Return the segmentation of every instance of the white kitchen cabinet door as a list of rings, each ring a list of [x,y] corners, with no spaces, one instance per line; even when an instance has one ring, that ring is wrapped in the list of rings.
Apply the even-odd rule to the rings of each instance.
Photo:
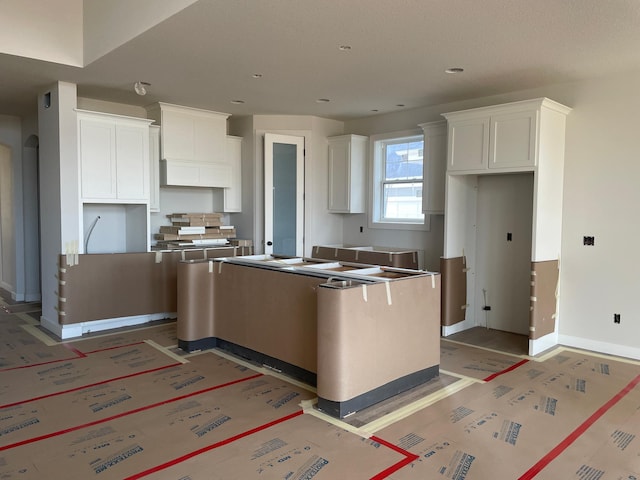
[[[448,170],[455,171],[469,171],[486,169],[489,149],[489,140],[490,118],[488,115],[483,117],[460,120],[453,120],[449,122],[448,133]]]
[[[227,121],[228,115],[215,113],[210,114],[194,117],[194,160],[197,161],[217,163],[226,163],[226,149],[227,145],[226,141],[227,125]]]
[[[194,162],[178,160],[168,160],[162,159],[160,162],[160,181],[162,186],[181,186],[204,187],[227,188],[231,186],[231,166],[227,163]]]
[[[194,120],[191,115],[171,109],[167,110],[163,109],[161,119],[161,127],[162,131],[161,144],[162,145],[161,152],[163,159],[195,161],[195,129]]]
[[[328,210],[333,213],[364,213],[366,209],[365,195],[366,189],[366,157],[368,137],[356,135],[344,135],[329,138],[329,154],[328,161],[329,175]]]
[[[430,214],[443,214],[445,207],[445,184],[447,153],[447,128],[445,122],[432,122],[419,125],[424,130],[423,171],[423,186],[422,199],[423,203],[422,207],[423,213]]]
[[[148,126],[144,128],[132,125],[116,125],[116,161],[117,183],[117,198],[121,200],[140,201],[149,200],[149,135]]]
[[[242,137],[226,136],[226,158],[231,167],[231,186],[224,189],[224,212],[236,213],[242,211],[242,189],[241,166],[241,149]]]
[[[522,112],[492,115],[490,129],[491,133],[488,168],[494,168],[534,167],[536,163],[536,137],[537,113],[536,109]]]
[[[160,212],[160,206],[159,190],[160,186],[160,126],[149,126],[149,179],[150,183],[149,194],[149,212]]]
[[[115,143],[116,131],[115,124],[111,122],[106,122],[92,118],[83,118],[78,118],[79,137],[80,174],[81,180],[81,194],[83,198],[102,199],[115,199],[117,195],[116,160],[116,152]]]
[[[78,131],[81,195],[83,201],[96,202],[145,203],[149,202],[149,126],[150,120],[96,112],[78,111]]]

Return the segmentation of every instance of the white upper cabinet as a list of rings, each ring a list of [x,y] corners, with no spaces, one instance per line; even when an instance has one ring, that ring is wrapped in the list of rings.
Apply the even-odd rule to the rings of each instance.
[[[445,182],[447,155],[447,127],[445,121],[420,124],[419,126],[423,129],[424,135],[423,172],[423,180],[422,207],[423,213],[432,214],[443,214],[445,209]]]
[[[365,213],[366,175],[366,158],[368,137],[356,135],[343,135],[328,138],[329,146],[328,161],[329,175],[328,210],[333,213]]]
[[[448,144],[447,167],[448,172],[473,173],[482,173],[487,170],[497,172],[524,171],[531,171],[538,165],[542,142],[547,141],[541,123],[545,111],[555,111],[566,115],[569,111],[566,107],[546,98],[537,99],[443,114],[448,121]]]
[[[538,115],[538,110],[525,110],[520,112],[491,115],[490,123],[489,162],[489,168],[497,168],[532,167],[536,165],[536,130]]]
[[[161,186],[230,187],[232,182],[232,167],[226,154],[227,141],[226,136],[228,114],[162,103],[147,108],[148,116],[161,125]]]
[[[459,171],[487,169],[489,145],[489,116],[482,116],[478,118],[449,120],[448,135],[448,148],[447,169]]]
[[[241,151],[242,137],[230,136],[226,136],[227,152],[227,160],[231,166],[231,187],[224,189],[223,211],[233,213],[241,212],[242,208],[241,202],[242,198],[241,171]]]
[[[78,145],[80,169],[81,195],[83,201],[131,203],[148,203],[150,186],[149,169],[149,120],[95,112],[81,111],[77,112],[78,126]]]

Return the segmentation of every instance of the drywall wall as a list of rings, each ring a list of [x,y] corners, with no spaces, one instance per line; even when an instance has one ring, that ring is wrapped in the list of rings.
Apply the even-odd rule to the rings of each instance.
[[[314,245],[338,244],[343,237],[343,215],[328,213],[328,144],[327,137],[342,134],[343,123],[318,117],[312,117],[312,136],[306,152],[311,155],[306,159],[305,184],[305,256],[311,256],[311,250]]]
[[[640,189],[637,182],[640,177],[640,139],[637,114],[640,108],[640,97],[636,94],[640,78],[639,74],[585,82],[575,85],[572,104],[573,110],[567,120],[562,245],[560,260],[560,341],[639,358],[640,350],[636,339],[640,337],[640,322],[638,317],[637,296],[640,289],[640,278],[637,274],[635,256],[640,228],[635,207],[640,204]],[[595,245],[583,246],[583,236],[595,236]],[[614,312],[621,315],[621,324],[614,324]]]
[[[15,254],[14,229],[13,202],[13,185],[11,180],[13,173],[11,150],[8,146],[0,143],[0,287],[10,292],[14,292],[16,259]]]
[[[147,118],[147,110],[143,107],[137,106],[113,102],[102,101],[100,100],[83,97],[78,97],[77,102],[78,109],[101,112],[120,115],[143,118]]]
[[[257,220],[257,200],[255,192],[257,185],[255,158],[255,141],[252,116],[238,117],[232,117],[228,120],[229,134],[242,137],[241,166],[242,206],[242,212],[229,215],[230,221],[236,228],[238,238],[254,239],[254,232],[257,228],[256,224]]]
[[[16,264],[17,270],[24,269],[24,301],[39,301],[41,297],[40,288],[40,242],[39,219],[39,163],[37,127],[32,124],[33,120],[37,125],[37,118],[34,116],[23,123],[22,191],[24,234],[24,262],[16,257]]]
[[[411,128],[418,123],[439,119],[440,113],[546,96],[574,109],[567,117],[564,182],[564,196],[562,212],[562,244],[560,254],[559,317],[559,342],[572,346],[640,358],[640,350],[636,340],[640,335],[640,323],[637,312],[636,299],[640,286],[640,280],[635,271],[634,242],[640,235],[640,224],[635,217],[634,209],[640,202],[638,183],[640,176],[640,138],[636,113],[640,107],[640,98],[637,94],[637,86],[640,82],[640,72],[624,76],[606,77],[581,82],[569,83],[411,110],[399,113],[371,117],[345,122],[345,132],[365,135]],[[421,248],[435,256],[432,240],[442,234],[442,225],[432,222],[431,233],[408,239],[416,242],[406,247]],[[368,231],[363,218],[367,242],[379,244],[393,236],[386,232]],[[358,226],[356,217],[345,219],[345,241],[350,241]],[[583,246],[583,236],[595,236],[595,246]],[[614,324],[613,313],[621,314],[621,324]]]
[[[79,193],[77,145],[76,104],[76,85],[64,82],[59,82],[46,89],[38,98],[38,123],[40,146],[40,198],[41,238],[46,239],[41,245],[42,317],[53,323],[57,323],[58,315],[56,308],[58,303],[57,290],[58,256],[72,246],[74,242],[79,242]],[[49,107],[45,107],[44,96],[50,95]]]
[[[111,0],[107,2],[100,0],[84,0],[83,4],[84,8],[84,64],[86,65],[115,49],[195,2],[197,0],[138,0],[134,1],[126,0]]]
[[[24,242],[22,188],[22,134],[20,118],[11,116],[0,115],[0,143],[3,147],[2,160],[2,184],[1,191],[2,227],[0,228],[2,236],[2,273],[1,280],[4,288],[11,292],[13,299],[18,300],[24,300],[24,269],[22,265],[24,257]]]
[[[69,65],[82,66],[83,36],[83,0],[48,0],[44,3],[40,0],[12,0],[2,2],[2,15],[0,15],[0,51],[4,53]]]
[[[159,233],[160,226],[172,224],[167,215],[179,212],[221,212],[223,207],[222,189],[189,187],[160,187],[160,211],[151,213],[150,216],[150,236],[151,244],[155,244],[154,234]],[[228,216],[223,217],[224,224],[230,224]]]
[[[327,208],[328,170],[328,145],[326,137],[341,134],[343,125],[340,121],[324,119],[312,116],[256,115],[249,120],[245,118],[236,121],[232,118],[230,124],[230,134],[244,137],[247,147],[243,152],[243,212],[232,216],[234,221],[238,219],[238,224],[242,229],[238,234],[253,239],[256,253],[263,253],[264,231],[264,133],[272,133],[305,137],[305,209],[304,256],[310,256],[313,245],[320,243],[340,243],[342,235],[343,216],[328,213]],[[246,231],[246,227],[251,227],[251,232]],[[245,205],[249,206],[248,210],[244,210]]]

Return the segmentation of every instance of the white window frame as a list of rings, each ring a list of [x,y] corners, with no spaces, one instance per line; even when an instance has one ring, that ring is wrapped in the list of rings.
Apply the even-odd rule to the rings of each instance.
[[[412,221],[404,220],[392,221],[382,218],[383,176],[383,150],[382,143],[391,140],[415,137],[424,137],[424,132],[420,129],[402,131],[371,135],[370,138],[370,146],[369,150],[370,154],[369,205],[369,209],[370,213],[368,221],[369,228],[373,228],[397,230],[407,230],[430,231],[430,215],[425,213],[423,221]],[[424,166],[423,169],[423,177],[422,181],[424,186]]]

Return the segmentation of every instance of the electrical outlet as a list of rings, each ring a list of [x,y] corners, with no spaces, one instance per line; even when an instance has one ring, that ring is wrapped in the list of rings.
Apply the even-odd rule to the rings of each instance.
[[[595,244],[595,237],[593,236],[584,236],[583,239],[583,245],[588,246],[594,246]]]
[[[360,233],[364,232],[363,231],[363,226],[360,226],[359,229]]]
[[[507,232],[507,241],[512,241],[513,239],[512,234],[511,232]]]
[[[621,320],[621,315],[616,313],[614,313],[614,323],[616,324],[620,324]]]

